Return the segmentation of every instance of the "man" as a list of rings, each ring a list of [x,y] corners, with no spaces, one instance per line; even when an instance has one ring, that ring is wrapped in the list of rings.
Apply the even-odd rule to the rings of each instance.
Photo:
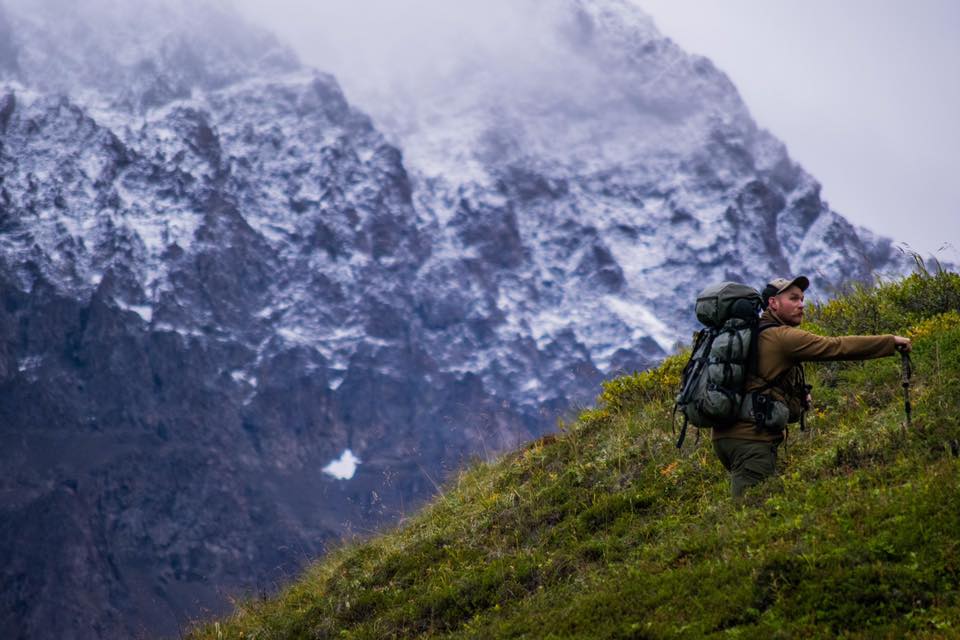
[[[909,339],[895,335],[823,337],[797,328],[803,318],[804,292],[809,286],[808,278],[799,276],[792,279],[778,278],[770,282],[761,293],[763,310],[757,344],[757,365],[748,375],[745,388],[755,411],[763,414],[761,407],[767,408],[768,415],[777,414],[787,422],[797,422],[810,403],[809,388],[804,383],[802,363],[807,361],[860,360],[893,355],[896,350],[909,351],[912,347]],[[758,426],[763,417],[750,421],[744,419],[725,429],[713,428],[713,446],[721,462],[731,475],[732,494],[738,499],[746,489],[774,475],[777,449],[784,437],[782,424]]]

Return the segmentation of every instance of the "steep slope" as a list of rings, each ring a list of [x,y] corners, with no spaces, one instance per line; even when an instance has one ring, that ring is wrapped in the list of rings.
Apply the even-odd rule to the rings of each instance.
[[[854,229],[820,200],[816,184],[770,135],[757,129],[729,81],[706,60],[685,55],[630,5],[616,1],[559,3],[543,19],[546,53],[577,80],[557,94],[557,68],[538,68],[539,50],[516,65],[521,81],[545,78],[532,92],[513,92],[516,82],[491,86],[483,63],[452,68],[460,83],[441,84],[409,103],[385,100],[372,118],[348,103],[333,77],[304,68],[287,48],[216,3],[100,0],[3,0],[0,9],[0,423],[2,448],[0,633],[9,637],[118,637],[144,631],[173,634],[186,615],[224,607],[231,592],[266,591],[344,532],[374,528],[434,492],[439,480],[472,454],[491,455],[554,428],[556,417],[590,398],[605,374],[644,369],[664,356],[691,325],[683,310],[700,280],[726,276],[758,281],[769,272],[815,269],[821,289],[890,265],[890,243]],[[362,462],[348,482],[323,471],[348,449]]]
[[[807,366],[818,401],[807,432],[792,431],[779,478],[751,491],[741,506],[731,503],[728,482],[706,439],[678,454],[672,443],[670,407],[684,359],[682,354],[645,373],[615,379],[607,383],[597,405],[556,435],[460,473],[430,505],[391,532],[346,546],[315,565],[276,599],[247,602],[229,619],[195,629],[193,638],[580,637],[588,638],[821,637],[950,637],[960,625],[960,520],[960,445],[960,275],[945,272],[918,275],[875,289],[861,289],[814,311],[812,329],[832,333],[869,330],[904,332],[915,339],[912,426],[905,426],[897,358]]]

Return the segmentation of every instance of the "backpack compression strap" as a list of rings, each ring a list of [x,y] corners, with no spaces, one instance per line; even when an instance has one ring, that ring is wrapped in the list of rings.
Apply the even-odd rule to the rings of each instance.
[[[706,329],[697,332],[691,352],[691,356],[684,368],[681,377],[682,384],[681,389],[673,408],[671,423],[672,430],[675,435],[676,431],[676,414],[681,402],[685,402],[696,371],[699,367],[704,366],[706,355],[700,358],[695,357],[701,345],[708,337],[710,331]],[[684,417],[676,447],[680,449],[685,438],[689,420],[684,412]]]

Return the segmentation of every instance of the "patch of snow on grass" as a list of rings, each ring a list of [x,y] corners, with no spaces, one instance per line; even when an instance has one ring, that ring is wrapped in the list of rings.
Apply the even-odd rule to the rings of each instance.
[[[356,457],[350,449],[346,449],[339,458],[332,461],[321,470],[337,479],[346,480],[351,479],[354,475],[356,471],[357,465],[361,463],[360,459]]]

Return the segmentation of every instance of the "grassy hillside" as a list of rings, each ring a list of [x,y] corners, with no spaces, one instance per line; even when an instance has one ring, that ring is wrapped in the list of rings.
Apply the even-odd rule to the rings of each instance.
[[[193,638],[508,638],[512,637],[657,638],[960,637],[960,461],[960,275],[924,272],[878,289],[861,289],[808,313],[808,329],[823,333],[898,333],[914,337],[913,425],[905,428],[899,356],[867,362],[807,365],[816,405],[805,432],[792,428],[778,478],[750,492],[741,506],[731,501],[727,476],[713,455],[707,433],[695,446],[692,436],[678,455],[671,430],[671,404],[686,355],[669,358],[657,369],[607,382],[595,408],[584,412],[557,435],[464,471],[428,506],[394,530],[333,552],[273,599],[242,602],[232,617],[195,628]]]

